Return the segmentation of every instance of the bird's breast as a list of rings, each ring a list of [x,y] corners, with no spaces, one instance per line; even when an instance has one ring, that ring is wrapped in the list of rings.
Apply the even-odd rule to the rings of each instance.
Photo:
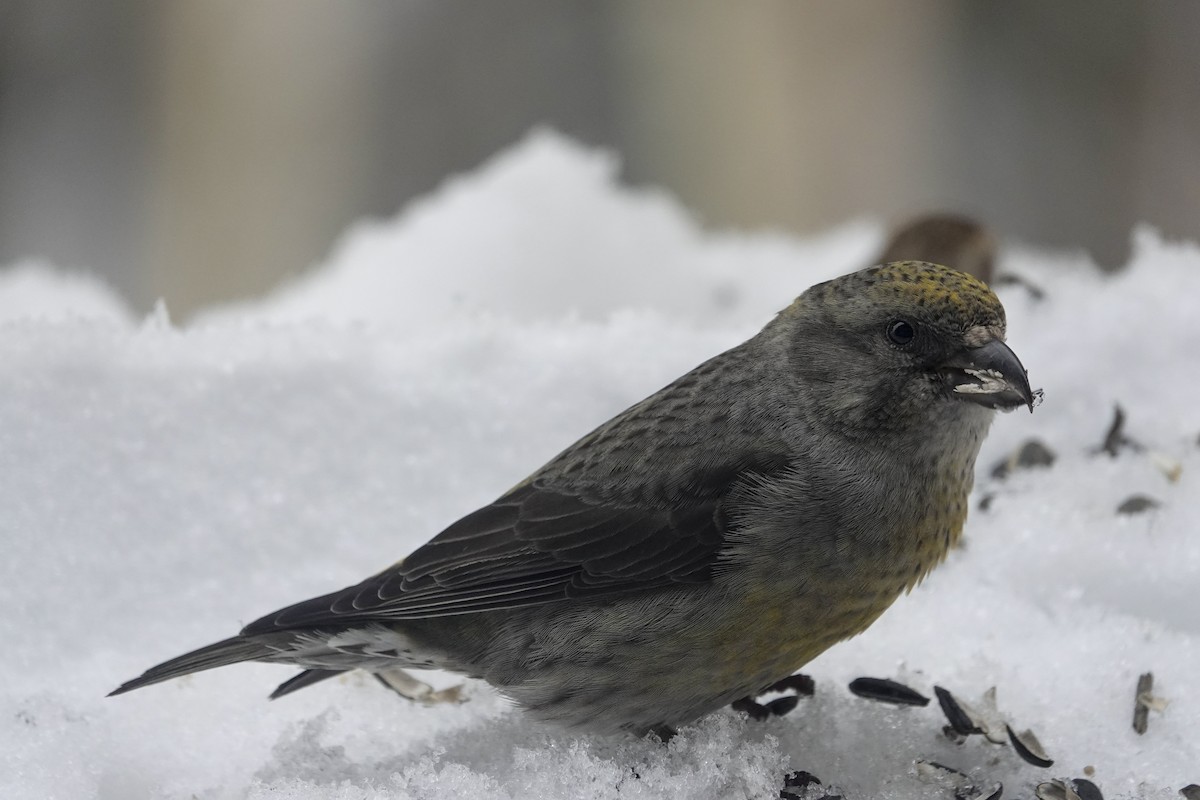
[[[894,475],[861,477],[834,496],[834,483],[828,484],[829,497],[813,497],[814,480],[803,480],[803,496],[767,512],[745,537],[772,543],[768,547],[742,548],[743,552],[771,553],[771,558],[749,558],[727,576],[731,612],[725,624],[718,666],[729,676],[750,674],[772,680],[794,671],[832,645],[865,630],[903,593],[910,589],[943,559],[960,537],[967,514],[967,499],[973,480],[974,453],[969,459],[943,459],[927,464],[907,481],[897,480]]]

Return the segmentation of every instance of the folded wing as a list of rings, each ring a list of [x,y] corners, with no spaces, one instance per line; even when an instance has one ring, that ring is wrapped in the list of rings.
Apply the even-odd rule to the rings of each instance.
[[[576,598],[626,593],[709,580],[726,535],[726,501],[736,486],[762,472],[728,465],[696,478],[693,491],[670,502],[604,500],[532,482],[520,486],[493,503],[457,521],[401,563],[350,588],[288,607],[247,625],[244,636],[289,629],[425,618],[518,607]]]

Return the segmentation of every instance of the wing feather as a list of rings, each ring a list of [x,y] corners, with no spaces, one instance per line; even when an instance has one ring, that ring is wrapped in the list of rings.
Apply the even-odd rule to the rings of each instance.
[[[503,609],[577,598],[641,591],[708,580],[725,540],[727,511],[724,506],[734,488],[762,475],[743,462],[741,470],[724,465],[712,474],[697,476],[688,484],[696,489],[690,495],[651,502],[643,498],[620,503],[530,481],[491,504],[460,519],[402,562],[357,585],[280,610],[248,625],[242,633],[252,635],[287,629],[415,619]]]

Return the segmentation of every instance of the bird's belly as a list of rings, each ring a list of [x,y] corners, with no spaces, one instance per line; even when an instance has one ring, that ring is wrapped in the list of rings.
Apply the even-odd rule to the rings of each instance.
[[[528,650],[520,655],[519,681],[491,669],[482,676],[540,717],[560,724],[603,732],[618,730],[645,731],[659,724],[682,725],[753,693],[792,673],[833,644],[864,629],[891,603],[898,591],[887,596],[849,596],[832,610],[816,595],[786,597],[768,592],[709,598],[714,602],[697,603],[694,596],[661,614],[647,613],[644,606],[623,614],[622,602],[606,604],[593,621],[560,618],[545,629],[556,632],[537,642],[535,659]],[[636,629],[620,625],[617,620],[657,618],[657,623]],[[577,634],[569,643],[556,634],[566,628]],[[693,588],[689,591],[725,592],[717,587]],[[540,626],[540,620],[523,629],[528,633]],[[669,603],[668,598],[656,599],[650,604]]]
[[[811,594],[789,597],[765,591],[749,591],[734,604],[734,611],[714,652],[713,679],[719,685],[736,686],[750,693],[794,672],[833,645],[864,630],[882,614],[900,592],[873,591],[854,594]]]
[[[729,592],[728,611],[720,626],[721,635],[712,650],[715,681],[722,684],[762,687],[797,670],[830,647],[865,630],[903,593],[911,588],[942,559],[961,528],[961,520],[937,519],[909,529],[909,537],[890,537],[889,546],[845,555],[840,564],[822,569],[789,568],[787,564],[776,564],[760,576],[749,575]]]
[[[762,689],[797,670],[831,646],[868,628],[914,581],[942,557],[945,548],[903,545],[889,552],[847,559],[845,569],[791,570],[779,564],[757,576],[747,569],[734,580],[720,580],[647,596],[608,599],[586,608],[564,609],[548,606],[507,614],[494,625],[501,632],[480,662],[492,666],[474,671],[541,717],[565,725],[599,731],[646,730],[658,724],[681,725]]]

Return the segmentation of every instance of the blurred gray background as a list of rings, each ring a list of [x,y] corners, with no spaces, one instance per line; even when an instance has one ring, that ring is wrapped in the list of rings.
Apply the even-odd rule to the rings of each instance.
[[[872,215],[894,223],[925,210],[951,210],[976,215],[1009,240],[1086,249],[1103,265],[1124,261],[1131,224],[1147,220],[1172,237],[1200,238],[1200,2],[875,0],[824,2],[681,0],[586,2],[559,0],[348,2],[296,0],[0,0],[0,265],[31,254],[104,276],[142,312],[162,295],[179,318],[204,305],[259,293],[322,259],[337,235],[358,217],[387,216],[449,174],[471,168],[539,123],[620,153],[628,182],[665,185],[711,226],[815,232],[855,216]]]

